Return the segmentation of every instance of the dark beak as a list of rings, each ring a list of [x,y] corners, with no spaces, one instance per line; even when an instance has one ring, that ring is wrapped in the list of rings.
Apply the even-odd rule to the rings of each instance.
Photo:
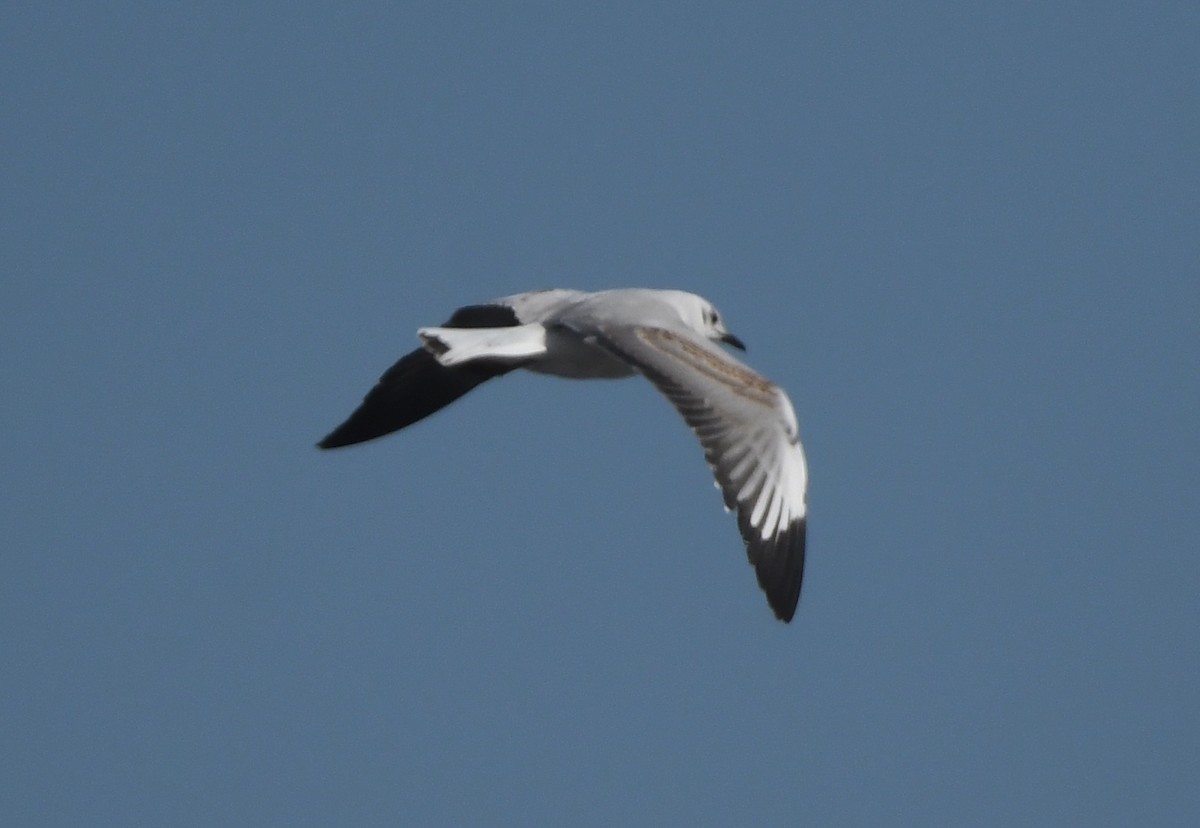
[[[726,332],[720,337],[720,341],[730,345],[738,350],[745,351],[746,347],[742,341],[737,337],[730,333]]]

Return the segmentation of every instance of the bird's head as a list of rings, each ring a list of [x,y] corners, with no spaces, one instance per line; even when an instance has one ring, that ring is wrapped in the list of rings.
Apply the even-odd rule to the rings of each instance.
[[[685,322],[700,334],[713,341],[723,342],[740,350],[746,350],[744,343],[725,327],[717,310],[708,300],[693,294],[683,294],[686,298],[684,305],[681,309]]]

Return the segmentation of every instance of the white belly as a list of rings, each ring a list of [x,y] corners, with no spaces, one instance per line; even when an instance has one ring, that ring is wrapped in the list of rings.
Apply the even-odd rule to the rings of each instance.
[[[608,378],[623,378],[632,376],[637,372],[623,361],[614,356],[610,352],[569,330],[561,328],[550,328],[546,334],[546,353],[542,358],[522,366],[531,371],[569,378],[589,379]]]

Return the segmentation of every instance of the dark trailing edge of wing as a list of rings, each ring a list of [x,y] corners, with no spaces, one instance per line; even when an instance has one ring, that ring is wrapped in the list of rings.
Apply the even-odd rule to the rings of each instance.
[[[755,566],[758,583],[765,594],[769,605],[779,620],[789,623],[794,616],[802,586],[805,558],[806,530],[806,517],[781,528],[775,537],[765,540],[759,536],[758,530],[749,525],[749,509],[741,509],[738,516],[739,529],[745,541],[750,562]]]
[[[475,361],[453,368],[445,368],[426,350],[419,348],[404,356],[386,371],[349,418],[317,444],[320,448],[329,449],[360,443],[397,431],[422,419],[446,406],[487,380],[508,372],[514,366]],[[520,323],[513,309],[504,305],[472,305],[458,309],[442,327],[472,328],[516,326]]]

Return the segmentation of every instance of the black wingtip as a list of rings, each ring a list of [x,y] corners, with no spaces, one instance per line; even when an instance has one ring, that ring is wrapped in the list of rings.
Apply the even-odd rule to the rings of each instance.
[[[364,442],[384,435],[395,429],[391,427],[393,423],[382,418],[386,410],[381,411],[377,400],[371,400],[371,405],[366,402],[349,418],[317,443],[316,447],[322,450],[336,449]]]
[[[787,624],[793,619],[800,595],[804,571],[806,539],[806,519],[803,518],[790,524],[771,540],[751,551],[756,570],[757,579],[776,618]]]

